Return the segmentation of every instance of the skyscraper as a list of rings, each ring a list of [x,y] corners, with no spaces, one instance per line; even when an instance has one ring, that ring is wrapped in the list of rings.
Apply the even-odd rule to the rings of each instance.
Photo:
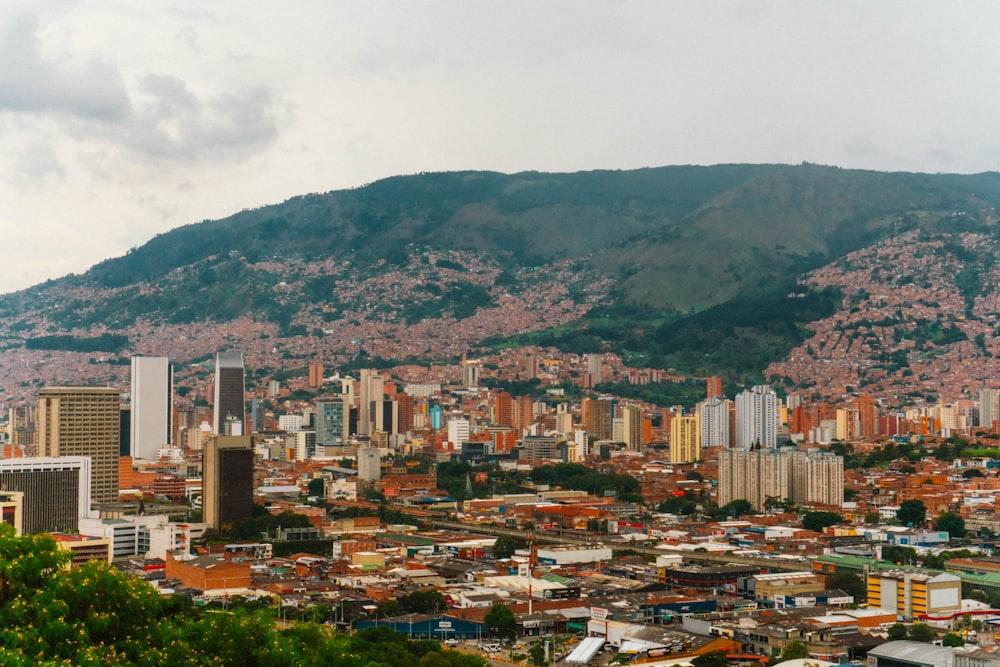
[[[701,459],[701,441],[698,415],[676,416],[671,422],[670,463],[693,463]]]
[[[341,444],[349,440],[349,405],[346,397],[319,398],[315,403],[316,409],[316,443],[323,446]]]
[[[254,456],[250,436],[234,436],[216,435],[205,443],[203,457],[203,519],[209,527],[216,528],[239,521],[248,519],[252,517]]]
[[[642,447],[642,421],[643,417],[641,407],[629,405],[623,408],[622,415],[623,421],[622,430],[622,439],[628,450],[633,451],[641,451]]]
[[[214,389],[214,433],[221,435],[243,435],[243,428],[245,421],[245,371],[242,353],[238,351],[217,352]],[[227,424],[232,424],[232,431],[238,423],[238,432],[226,433]]]
[[[375,401],[383,401],[384,395],[383,378],[380,371],[372,369],[363,369],[360,372],[359,395],[358,435],[370,435],[375,428],[374,422],[375,418]]]
[[[992,430],[995,422],[1000,419],[1000,390],[984,388],[978,392],[979,404],[979,417],[978,426],[988,430]]]
[[[771,449],[777,446],[777,434],[779,418],[776,393],[767,385],[757,385],[738,394],[736,398],[736,448],[747,450],[756,447]]]
[[[730,447],[730,400],[715,396],[699,404],[697,408],[699,419],[701,447]]]
[[[173,390],[172,365],[167,357],[148,357],[136,356],[131,359],[131,390],[130,455],[135,459],[154,460],[158,449],[170,444],[172,440]]]
[[[120,395],[118,389],[101,387],[50,387],[39,390],[38,422],[39,428],[39,452],[42,457],[85,456],[91,459],[91,487],[92,501],[96,503],[110,503],[118,501],[119,481],[118,471],[120,432]]]

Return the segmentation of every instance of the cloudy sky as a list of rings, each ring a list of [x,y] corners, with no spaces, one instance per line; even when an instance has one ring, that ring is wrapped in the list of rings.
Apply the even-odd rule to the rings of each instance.
[[[966,173],[1000,169],[1000,2],[843,1],[557,0],[452,1],[140,2],[117,0],[25,2],[7,0],[0,10],[0,293],[79,271],[174,227],[278,201],[299,194],[351,187],[396,174],[462,169],[567,171],[728,162],[809,162],[870,169]]]

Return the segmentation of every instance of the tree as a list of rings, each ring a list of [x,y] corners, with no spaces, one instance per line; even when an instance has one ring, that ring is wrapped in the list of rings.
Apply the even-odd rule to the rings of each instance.
[[[783,661],[797,659],[804,659],[809,657],[809,653],[807,648],[801,641],[793,640],[787,644],[781,654],[779,661]]]
[[[803,515],[802,522],[802,528],[816,532],[822,532],[825,528],[842,522],[843,520],[840,515],[833,512],[825,511],[818,511],[814,512],[808,512]]]
[[[516,619],[510,608],[501,603],[495,603],[487,613],[484,618],[484,622],[487,628],[487,632],[492,636],[509,639],[513,639],[517,634],[517,626]]]
[[[948,531],[950,538],[960,538],[965,536],[966,532],[964,521],[959,515],[951,512],[945,512],[940,515],[934,525],[935,529],[941,531]]]
[[[827,584],[828,588],[835,590],[841,590],[854,597],[854,602],[859,603],[864,602],[867,598],[867,589],[864,581],[859,576],[849,572],[840,571],[834,573],[828,577]]]
[[[899,640],[905,640],[907,637],[907,627],[901,623],[894,623],[888,630],[887,636],[890,641]]]
[[[864,520],[867,525],[877,525],[880,523],[881,517],[879,513],[875,511],[867,513],[864,517]]]
[[[910,627],[908,635],[910,640],[921,642],[929,643],[935,638],[935,634],[933,630],[929,625],[922,623],[916,623]]]
[[[965,643],[961,636],[957,634],[953,633],[946,633],[942,638],[942,645],[946,647],[954,647],[963,646]]]
[[[324,497],[324,480],[321,478],[313,478],[308,485],[308,494],[311,496],[316,496],[322,498]]]
[[[694,667],[729,667],[729,662],[725,654],[721,651],[715,650],[695,657],[691,662]]]
[[[926,517],[926,507],[922,501],[918,500],[908,500],[901,503],[899,509],[896,514],[898,520],[902,525],[917,526],[922,525]]]
[[[531,663],[534,667],[545,667],[547,664],[545,646],[545,640],[541,640],[534,643],[529,650],[529,654]]]
[[[492,554],[494,559],[506,559],[511,557],[514,553],[516,546],[514,539],[508,536],[503,535],[498,537],[497,538],[492,549]]]
[[[725,505],[720,509],[724,511],[726,517],[738,518],[742,516],[751,514],[754,512],[753,507],[749,501],[742,499],[738,499],[730,502]]]

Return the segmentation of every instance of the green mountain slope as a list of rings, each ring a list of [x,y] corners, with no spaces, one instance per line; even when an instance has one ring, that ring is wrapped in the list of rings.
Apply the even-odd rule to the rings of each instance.
[[[639,363],[672,365],[690,370],[758,372],[808,335],[802,325],[839,307],[832,293],[805,296],[806,301],[787,301],[801,275],[844,256],[920,228],[948,232],[971,228],[993,234],[994,209],[1000,202],[1000,173],[965,176],[857,171],[806,164],[687,166],[567,174],[470,172],[436,173],[390,178],[354,189],[295,197],[283,203],[171,230],[123,256],[104,261],[87,272],[0,297],[0,345],[14,349],[33,339],[92,331],[125,335],[124,351],[139,349],[158,327],[187,327],[182,335],[201,337],[192,327],[220,326],[242,318],[239,336],[278,339],[317,335],[328,353],[350,357],[361,353],[391,357],[454,352],[488,338],[495,342],[517,333],[569,345],[621,349]],[[742,349],[757,349],[752,359],[732,360],[716,352],[720,337],[743,336]],[[449,346],[438,348],[436,327],[457,327]],[[791,322],[761,324],[783,316]]]

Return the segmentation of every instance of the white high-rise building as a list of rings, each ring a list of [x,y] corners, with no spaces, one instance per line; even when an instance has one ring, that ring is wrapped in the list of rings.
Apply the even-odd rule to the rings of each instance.
[[[983,389],[978,392],[979,404],[979,419],[978,426],[988,429],[992,428],[994,421],[1000,420],[1000,389]]]
[[[375,447],[367,446],[359,448],[357,452],[358,466],[358,474],[359,480],[367,482],[379,480],[381,476],[381,456],[379,448]]]
[[[699,419],[702,447],[713,447],[720,446],[728,448],[731,446],[730,429],[730,409],[733,402],[721,397],[713,397],[699,404],[697,410]]]
[[[768,385],[757,385],[738,394],[736,398],[736,448],[747,450],[753,448],[774,449],[777,444],[777,434],[780,416],[776,394]]]
[[[173,387],[172,366],[168,357],[148,357],[136,356],[131,359],[131,403],[129,452],[134,459],[156,460],[157,450],[172,443]]]
[[[574,442],[576,446],[576,462],[583,462],[589,454],[589,438],[586,429],[576,429],[574,432]]]
[[[358,435],[370,435],[374,430],[378,430],[375,426],[376,407],[375,403],[384,400],[384,381],[380,370],[369,369],[360,370],[359,390]]]
[[[461,450],[462,444],[468,440],[470,436],[470,423],[468,419],[460,418],[449,419],[447,426],[448,428],[448,440],[456,450]]]

